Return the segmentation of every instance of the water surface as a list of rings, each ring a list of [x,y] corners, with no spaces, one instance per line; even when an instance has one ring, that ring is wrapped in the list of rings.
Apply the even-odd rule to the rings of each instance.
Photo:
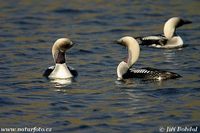
[[[0,42],[1,46],[0,63],[1,63],[0,70],[0,127],[46,127],[51,128],[55,132],[79,132],[83,133],[94,132],[106,133],[111,132],[120,133],[145,132],[159,132],[160,127],[175,126],[199,126],[200,122],[199,106],[200,86],[200,57],[199,53],[200,47],[199,29],[200,15],[199,8],[200,2],[196,0],[159,1],[134,1],[128,0],[111,2],[95,0],[71,0],[65,1],[35,0],[33,1],[19,0],[14,1],[1,1],[0,8]],[[175,80],[169,80],[161,82],[143,82],[137,79],[129,80],[125,83],[120,84],[116,82],[116,68],[119,62],[123,60],[127,53],[126,49],[112,42],[125,35],[136,36],[147,35],[161,33],[165,21],[172,16],[180,16],[194,22],[190,25],[187,25],[177,30],[178,33],[184,40],[186,47],[180,49],[164,50],[142,47],[140,58],[134,67],[143,67],[147,66],[169,70],[181,74],[182,78]],[[42,74],[47,67],[53,65],[53,61],[51,53],[51,47],[55,40],[62,37],[68,37],[77,44],[67,52],[67,60],[69,64],[78,70],[79,75],[75,82],[67,86],[59,87],[42,77]]]

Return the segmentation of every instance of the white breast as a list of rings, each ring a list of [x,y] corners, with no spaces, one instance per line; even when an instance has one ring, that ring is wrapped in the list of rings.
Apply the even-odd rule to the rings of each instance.
[[[50,75],[49,76],[50,79],[57,79],[58,78],[63,79],[72,78],[73,77],[71,73],[65,63],[61,64],[56,64],[54,69]]]
[[[168,40],[166,46],[165,44],[164,48],[176,48],[184,46],[183,45],[183,41],[181,37],[179,36],[174,36],[174,37]]]

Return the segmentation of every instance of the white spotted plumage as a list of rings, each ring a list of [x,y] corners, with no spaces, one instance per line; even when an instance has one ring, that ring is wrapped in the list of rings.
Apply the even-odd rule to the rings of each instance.
[[[149,73],[151,72],[145,69],[130,69],[131,72],[136,73]]]

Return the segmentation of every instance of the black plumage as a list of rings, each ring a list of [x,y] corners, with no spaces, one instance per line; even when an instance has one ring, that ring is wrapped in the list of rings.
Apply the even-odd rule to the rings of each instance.
[[[147,67],[146,68],[136,69],[132,68],[128,69],[128,70],[123,76],[124,79],[133,78],[143,78],[143,80],[158,80],[173,79],[181,77],[180,75],[175,73],[163,70]]]
[[[168,39],[163,35],[159,35],[161,34],[157,35],[144,37],[137,37],[135,38],[139,44],[140,45],[150,46],[153,45],[158,45],[163,46],[167,44]]]

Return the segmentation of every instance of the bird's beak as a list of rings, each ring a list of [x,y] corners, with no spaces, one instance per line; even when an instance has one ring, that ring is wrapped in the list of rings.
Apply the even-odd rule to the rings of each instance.
[[[120,44],[118,45],[124,46],[121,40],[115,40],[114,43],[116,44]]]
[[[73,41],[72,46],[74,46],[78,45],[78,43]]]
[[[112,44],[119,44],[118,40],[116,40],[112,42],[114,43]]]
[[[192,23],[192,21],[186,20],[185,21],[184,19],[183,24],[188,24]]]
[[[192,21],[187,20],[183,20],[183,18],[177,26],[178,27],[180,27],[184,25],[192,23]]]

